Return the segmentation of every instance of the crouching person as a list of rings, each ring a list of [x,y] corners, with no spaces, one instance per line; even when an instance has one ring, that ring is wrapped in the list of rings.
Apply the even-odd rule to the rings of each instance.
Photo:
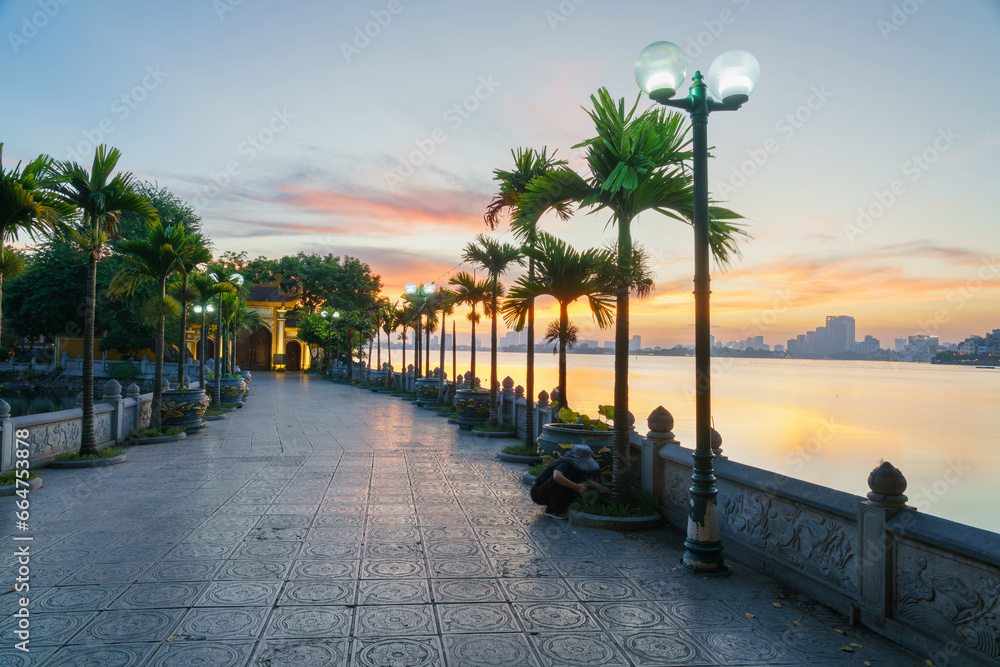
[[[609,493],[608,489],[594,480],[600,466],[594,458],[591,449],[585,445],[575,445],[566,455],[550,464],[538,475],[530,490],[530,497],[536,504],[545,506],[544,515],[557,519],[566,519],[569,505],[576,499],[577,495],[593,488],[604,493]]]

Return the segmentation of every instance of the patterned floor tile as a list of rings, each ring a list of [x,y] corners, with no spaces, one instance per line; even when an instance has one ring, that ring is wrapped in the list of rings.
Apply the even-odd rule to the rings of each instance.
[[[564,580],[556,578],[546,578],[542,579],[500,579],[499,581],[511,601],[554,601],[570,599],[575,599],[568,584]]]
[[[560,577],[559,572],[549,559],[534,557],[494,557],[490,559],[498,576],[510,578],[529,577]]]
[[[691,630],[707,628],[743,628],[750,627],[754,624],[742,614],[736,612],[724,603],[716,600],[684,600],[675,602],[662,602],[658,603],[670,620],[680,626]]]
[[[196,604],[198,606],[245,606],[268,605],[273,604],[280,588],[281,583],[261,581],[216,581],[209,584]]]
[[[202,561],[179,559],[173,560],[162,560],[155,564],[139,579],[139,583],[148,582],[193,582],[210,580],[214,574],[222,565],[225,561],[213,559]]]
[[[419,558],[423,556],[423,551],[420,545],[414,542],[369,542],[364,545],[362,552],[364,558],[374,559],[379,558],[393,558],[398,559]]]
[[[332,639],[320,641],[313,639],[268,639],[261,642],[251,664],[261,667],[277,667],[287,665],[338,667],[346,666],[349,658],[349,642],[345,639]]]
[[[216,667],[241,667],[247,663],[253,651],[255,643],[251,641],[223,641],[213,642],[198,641],[194,642],[174,642],[161,644],[149,663],[149,667],[207,666]]]
[[[33,601],[39,611],[94,611],[106,608],[128,587],[124,585],[112,586],[78,586],[56,587],[50,589]]]
[[[358,605],[395,604],[407,604],[426,603],[430,602],[430,595],[426,580],[420,579],[412,580],[364,580],[358,583]]]
[[[599,626],[586,609],[582,603],[545,602],[543,603],[513,603],[512,606],[525,630],[531,632],[568,631],[593,631],[598,630]]]
[[[496,580],[484,579],[456,579],[452,580],[432,580],[431,584],[434,600],[438,602],[503,602],[506,598],[504,591]]]
[[[430,559],[428,563],[429,567],[429,574],[430,578],[483,577],[494,576],[495,572],[491,563],[484,558],[447,558],[445,559]]]
[[[159,647],[156,642],[149,643],[120,643],[105,645],[86,644],[66,646],[53,653],[51,657],[45,664],[52,667],[63,666],[99,665],[103,667],[129,667],[143,663]],[[31,654],[33,660],[32,664],[42,664],[39,655],[32,649]]]
[[[288,577],[289,580],[310,579],[317,580],[357,578],[359,571],[359,562],[355,560],[304,560],[294,562]]]
[[[350,634],[354,611],[353,607],[327,605],[322,607],[314,606],[282,606],[275,609],[264,633],[265,638],[311,638],[346,637]]]
[[[191,607],[198,598],[205,587],[206,583],[172,582],[156,583],[143,583],[135,584],[128,588],[123,595],[110,606],[111,609],[138,609],[142,608],[153,609]]]
[[[683,631],[646,630],[638,632],[613,635],[634,663],[650,667],[673,667],[692,664],[715,664],[701,653],[696,642]]]
[[[438,634],[432,611],[430,605],[378,605],[374,606],[360,606],[356,608],[353,635],[358,636],[374,636],[383,637]]]
[[[648,602],[632,601],[628,602],[616,602],[584,603],[585,606],[604,628],[614,632],[654,629],[673,629],[677,626],[668,620],[664,612]]]
[[[776,664],[802,664],[806,656],[784,646],[777,635],[763,628],[737,629],[730,627],[711,630],[690,630],[689,635],[693,637],[700,646],[703,653],[710,656],[720,664],[727,665],[740,665],[757,663]]]
[[[630,664],[617,645],[609,635],[600,632],[580,633],[564,633],[530,635],[529,640],[535,647],[539,654],[543,665],[552,666],[582,667],[589,666],[626,666]]]
[[[263,581],[274,580],[283,581],[290,566],[290,561],[284,560],[241,559],[226,561],[214,576],[215,580],[252,580]]]
[[[476,603],[474,604],[437,604],[435,607],[440,623],[442,633],[483,633],[520,632],[521,629],[509,605],[501,603]]]
[[[172,629],[184,611],[180,609],[129,609],[101,612],[79,633],[73,637],[72,644],[92,642],[106,643],[144,641],[163,641],[169,636]]]
[[[287,583],[279,599],[278,606],[289,605],[341,605],[354,603],[356,584],[354,580],[326,581],[296,581]]]
[[[356,543],[307,542],[303,544],[299,557],[302,559],[329,559],[356,558],[360,557],[361,549],[361,545]]]
[[[593,578],[577,579],[568,576],[566,580],[576,597],[585,602],[602,601],[633,601],[646,599],[640,588],[627,579],[623,578],[597,576]]]
[[[257,541],[243,543],[236,548],[231,557],[237,559],[252,559],[256,558],[267,559],[287,559],[294,558],[301,547],[301,543],[297,541],[286,542],[272,541],[261,542]]]
[[[409,578],[427,578],[426,566],[422,560],[396,559],[361,560],[361,578],[366,579]]]
[[[263,627],[269,609],[265,607],[252,607],[236,608],[227,607],[223,608],[196,608],[188,610],[174,630],[174,640],[183,641],[233,639],[249,639],[258,637]]]
[[[59,646],[68,641],[97,615],[96,610],[87,612],[32,612],[30,619],[30,646],[34,655],[34,646]],[[8,616],[0,626],[0,646],[9,647],[23,640],[15,635],[14,631],[18,629],[18,619]]]
[[[361,639],[354,641],[354,664],[360,667],[381,667],[398,665],[408,667],[436,667],[443,663],[440,640],[435,638],[393,639],[369,640]]]
[[[536,659],[524,636],[519,634],[469,634],[467,635],[448,635],[443,638],[445,653],[450,664],[473,667],[507,667],[513,665],[535,667],[539,664]]]

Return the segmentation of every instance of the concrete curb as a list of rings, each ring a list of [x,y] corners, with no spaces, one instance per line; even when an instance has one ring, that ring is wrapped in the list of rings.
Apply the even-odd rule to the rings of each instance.
[[[48,462],[48,467],[56,469],[64,469],[87,468],[102,467],[124,463],[127,459],[125,453],[118,456],[100,459],[73,461],[52,461]]]
[[[541,462],[541,458],[537,456],[528,456],[508,454],[503,452],[496,453],[497,460],[514,463],[533,465]]]
[[[570,508],[567,513],[570,522],[577,525],[602,529],[621,531],[642,530],[654,528],[660,525],[662,518],[658,513],[641,517],[611,517],[589,514]]]
[[[186,439],[186,433],[182,433],[172,436],[160,436],[144,438],[126,438],[126,444],[133,445],[140,445],[157,444],[178,441]]]
[[[29,481],[27,487],[23,486],[23,485],[18,489],[16,482],[10,485],[0,486],[0,496],[13,496],[19,490],[26,490],[30,492],[42,487],[43,485],[42,478],[39,476]]]

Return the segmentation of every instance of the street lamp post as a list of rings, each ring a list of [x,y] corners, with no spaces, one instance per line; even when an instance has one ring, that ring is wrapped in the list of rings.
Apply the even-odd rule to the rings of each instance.
[[[223,335],[222,326],[222,292],[218,297],[219,300],[217,322],[214,378],[213,395],[213,403],[217,406],[221,404],[222,348],[222,340]],[[244,281],[243,276],[238,273],[233,273],[224,280],[238,287],[242,285]],[[224,281],[215,273],[208,274],[217,283]]]
[[[320,314],[325,319],[329,319],[328,330],[328,375],[332,377],[333,362],[332,353],[332,334],[335,323],[338,321],[341,315],[339,311],[335,311],[331,312],[323,309]],[[338,358],[339,356],[339,338],[338,340]]]
[[[718,519],[716,479],[714,473],[714,457],[711,447],[710,318],[710,229],[708,187],[708,155],[707,122],[711,111],[736,111],[745,103],[755,88],[760,75],[759,62],[745,50],[724,51],[710,66],[706,83],[700,72],[696,71],[687,98],[672,99],[686,77],[687,63],[682,50],[671,42],[656,42],[643,49],[635,62],[635,78],[640,88],[658,103],[686,111],[690,114],[693,131],[693,156],[695,259],[694,291],[696,314],[695,332],[696,344],[696,441],[686,540],[682,563],[684,570],[703,575],[722,575],[730,573],[723,558]]]
[[[205,388],[205,357],[207,342],[207,336],[206,315],[211,314],[216,309],[209,303],[204,306],[197,304],[194,308],[194,312],[201,315],[201,341],[199,378],[199,386],[203,391]]]
[[[421,343],[420,338],[422,330],[422,308],[425,303],[427,298],[434,294],[437,288],[433,282],[424,283],[422,286],[412,282],[408,282],[404,287],[404,292],[408,295],[421,297],[421,306],[417,311],[417,321],[414,339],[414,347],[416,360],[415,367],[415,379],[422,377],[421,368]],[[404,367],[403,371],[405,379],[406,370]]]

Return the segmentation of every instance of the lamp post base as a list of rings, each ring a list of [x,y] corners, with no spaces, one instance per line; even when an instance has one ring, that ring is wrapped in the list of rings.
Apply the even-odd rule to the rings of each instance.
[[[731,574],[731,570],[725,563],[723,558],[721,541],[711,542],[700,542],[686,538],[684,543],[685,551],[680,562],[680,567],[686,572],[700,576],[727,576]]]

